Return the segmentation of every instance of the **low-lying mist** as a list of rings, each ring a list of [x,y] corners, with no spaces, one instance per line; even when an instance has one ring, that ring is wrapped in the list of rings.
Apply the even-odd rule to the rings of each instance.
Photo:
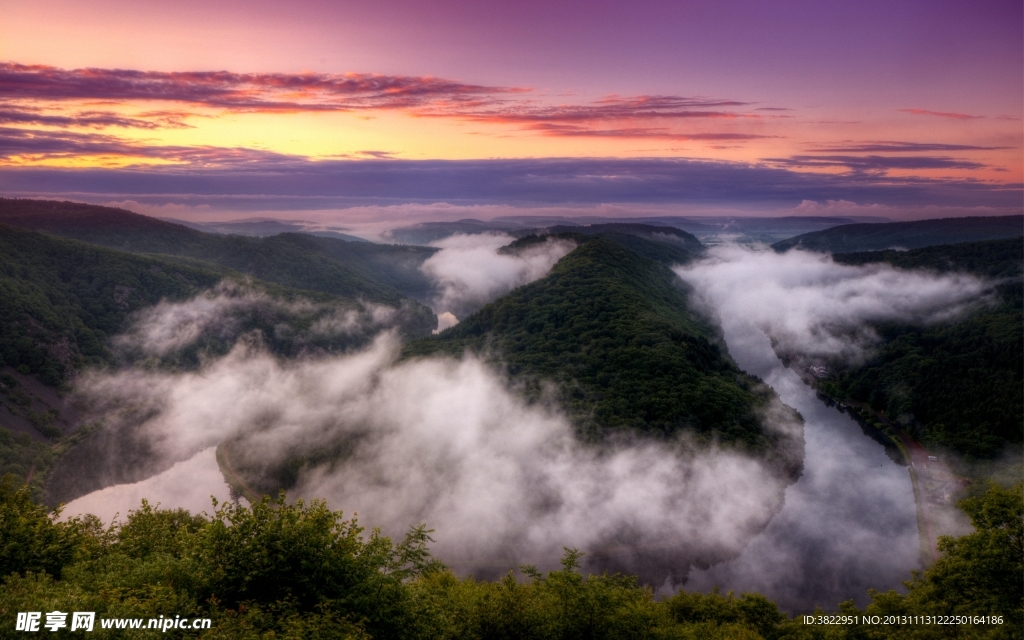
[[[221,447],[237,469],[272,479],[285,468],[291,497],[326,498],[330,505],[396,536],[420,521],[435,530],[435,555],[458,570],[491,577],[522,563],[553,566],[565,545],[587,551],[591,569],[623,570],[656,584],[684,579],[692,566],[703,567],[737,556],[781,508],[787,481],[758,459],[731,449],[686,440],[658,441],[626,438],[603,446],[580,443],[564,413],[552,403],[526,401],[511,381],[475,356],[401,360],[395,331],[384,331],[364,349],[344,354],[306,353],[284,360],[244,332],[226,354],[206,358],[191,371],[136,367],[81,375],[76,391],[102,426],[95,441],[110,445],[87,471],[105,487],[128,454],[144,462],[139,480]],[[781,254],[722,246],[677,273],[692,286],[697,299],[720,318],[730,351],[744,369],[764,377],[795,403],[813,403],[768,375],[780,365],[765,342],[765,332],[781,347],[810,354],[858,359],[876,340],[868,324],[883,320],[934,321],[949,317],[984,297],[986,284],[972,277],[899,271],[883,265],[855,267],[834,264],[829,257],[797,251]],[[892,495],[909,494],[909,478],[896,474],[858,485],[866,470],[887,460],[880,452],[863,465],[858,453],[844,454],[836,440],[830,464],[810,465],[787,523],[815,513],[812,505],[833,505],[844,517],[816,518],[811,528],[770,538],[778,548],[737,580],[778,573],[771,558],[792,558],[800,549],[781,549],[789,538],[808,548],[831,548],[837,566],[848,572],[872,552],[856,541],[893,539],[890,514],[898,514],[900,541],[913,534],[912,504],[864,516],[865,490],[876,509]],[[508,288],[542,276],[571,246],[548,245],[531,257],[498,254],[508,237],[455,238],[424,267],[442,286],[440,300],[450,307],[483,303]],[[216,296],[195,308],[166,305],[141,316],[127,339],[144,352],[165,353],[220,324]],[[166,507],[194,504],[195,488],[179,487],[180,473],[156,488]],[[800,586],[800,594],[822,592],[823,578]],[[766,415],[769,428],[796,430],[801,426],[779,422]],[[857,585],[869,585],[879,569],[873,564]],[[373,328],[373,311],[361,311]],[[811,413],[818,405],[797,406]]]
[[[240,342],[230,353],[190,372],[148,371],[95,372],[81,377],[77,391],[113,438],[144,447],[154,473],[230,440],[234,466],[251,470],[304,459],[321,461],[299,467],[291,497],[326,498],[333,508],[358,513],[361,522],[395,536],[421,521],[435,530],[434,553],[459,571],[494,576],[522,563],[554,566],[566,545],[589,552],[590,567],[629,571],[659,584],[667,578],[683,580],[691,564],[702,566],[736,555],[780,507],[785,481],[759,460],[732,450],[680,441],[631,440],[600,447],[580,443],[563,413],[555,405],[526,402],[506,378],[477,358],[396,360],[400,344],[393,332],[385,332],[363,351],[345,355],[281,360],[256,343]],[[195,489],[158,486],[165,507],[176,507],[175,490],[192,506]],[[799,429],[799,425],[785,424],[777,428]]]
[[[678,275],[693,286],[709,312],[718,318],[724,326],[736,323],[755,326],[771,338],[777,352],[841,358],[850,361],[858,361],[879,338],[870,323],[889,321],[927,323],[950,319],[979,303],[989,285],[975,277],[964,274],[901,270],[884,263],[853,266],[834,263],[830,255],[794,250],[782,254],[735,245],[725,245],[710,249],[704,259],[674,269]]]
[[[442,249],[421,264],[421,269],[435,284],[438,293],[432,303],[435,312],[461,318],[494,299],[515,288],[534,281],[546,275],[558,260],[570,252],[575,246],[574,242],[550,238],[545,242],[531,245],[513,253],[498,253],[500,248],[513,242],[516,238],[503,234],[486,233],[482,234],[457,234],[431,244]],[[442,325],[449,326],[455,323],[450,319],[442,319]]]
[[[303,347],[315,350],[320,343],[335,346],[340,339],[343,344],[359,344],[383,329],[402,325],[407,320],[404,309],[366,301],[333,300],[329,302],[318,302],[303,298],[288,299],[271,295],[258,287],[226,280],[212,289],[185,301],[164,301],[136,313],[128,331],[113,338],[111,344],[115,351],[129,357],[134,354],[160,357],[215,341],[232,345],[245,333],[259,328],[266,339],[288,342],[298,356]]]

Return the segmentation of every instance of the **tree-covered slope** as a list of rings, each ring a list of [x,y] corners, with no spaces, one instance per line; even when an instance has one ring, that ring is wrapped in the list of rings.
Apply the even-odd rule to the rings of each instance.
[[[960,270],[995,279],[992,301],[965,317],[950,322],[923,326],[889,323],[876,327],[884,342],[868,361],[858,366],[837,370],[835,376],[821,385],[831,396],[864,402],[904,425],[906,430],[929,447],[939,447],[979,459],[994,456],[1008,444],[1020,445],[1024,435],[1024,347],[1022,340],[1024,293],[1021,270],[1024,259],[1024,242],[1019,239],[949,245],[899,252],[892,251],[835,255],[836,262],[859,264],[884,261],[903,268],[925,268],[940,271]]]
[[[66,237],[123,251],[185,257],[212,263],[264,280],[292,287],[318,291],[392,305],[401,304],[405,295],[419,296],[431,286],[417,267],[436,250],[423,247],[393,246],[317,237],[307,234],[287,233],[265,238],[212,234],[119,209],[70,202],[0,199],[0,223]],[[423,308],[425,322],[430,312]]]
[[[0,427],[36,438],[58,439],[74,431],[80,422],[74,409],[55,392],[85,368],[135,363],[181,368],[197,367],[203,357],[223,355],[243,336],[258,333],[264,345],[275,354],[291,357],[304,353],[340,352],[363,344],[385,323],[412,337],[427,335],[436,323],[429,310],[408,300],[380,321],[360,300],[259,281],[213,263],[129,253],[0,224],[0,373]],[[41,481],[51,458],[39,458],[34,446],[3,434],[0,438],[0,462],[24,478],[34,468],[34,478]],[[113,338],[132,329],[137,321],[161,302],[185,305],[151,319],[157,333],[129,334],[136,339],[122,340],[115,346]],[[172,350],[153,345],[155,340],[189,333],[189,323],[204,329],[191,339],[175,342]],[[97,454],[86,447],[80,455],[85,466],[95,463]],[[200,297],[198,305],[186,301]]]
[[[608,237],[591,237],[561,260],[545,278],[517,289],[439,335],[412,342],[406,347],[405,356],[412,357],[442,353],[458,356],[467,350],[489,356],[504,365],[513,378],[524,382],[529,393],[540,393],[544,381],[556,382],[559,398],[585,436],[598,437],[623,429],[664,437],[683,431],[740,445],[763,453],[777,448],[776,436],[764,429],[759,414],[768,404],[772,393],[755,379],[741,372],[724,351],[714,329],[688,306],[683,286],[665,265],[641,255]]]
[[[884,250],[893,248],[912,249],[935,245],[1003,239],[1019,237],[1024,229],[1024,216],[997,216],[993,217],[965,217],[904,222],[842,225],[821,231],[807,233],[773,244],[771,248],[781,252],[797,247],[809,250],[834,253]]]
[[[855,265],[884,262],[903,269],[927,269],[938,272],[960,271],[996,279],[1020,276],[1024,257],[1024,238],[1020,233],[1015,237],[1006,239],[939,245],[904,251],[889,250],[862,252],[836,253],[832,258],[837,263]]]
[[[57,385],[75,370],[85,365],[103,364],[108,354],[108,338],[124,329],[126,319],[135,311],[164,299],[181,300],[213,286],[223,278],[225,273],[176,264],[158,258],[135,255],[0,225],[0,362],[35,375],[50,385]]]

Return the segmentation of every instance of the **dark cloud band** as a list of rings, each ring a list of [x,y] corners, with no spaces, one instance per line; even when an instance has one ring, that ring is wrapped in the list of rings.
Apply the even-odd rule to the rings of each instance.
[[[287,156],[249,160],[240,149],[240,160],[237,164],[201,167],[105,169],[7,168],[0,171],[0,193],[103,193],[139,197],[151,194],[188,196],[192,202],[223,198],[260,200],[316,202],[314,208],[335,208],[357,204],[419,202],[530,204],[559,203],[667,203],[796,205],[805,200],[823,201],[834,200],[900,206],[984,206],[1021,210],[1022,184],[993,184],[970,180],[894,178],[855,172],[839,175],[800,172],[787,167],[712,161],[669,159],[620,159],[570,158],[448,161],[358,160],[311,161]]]

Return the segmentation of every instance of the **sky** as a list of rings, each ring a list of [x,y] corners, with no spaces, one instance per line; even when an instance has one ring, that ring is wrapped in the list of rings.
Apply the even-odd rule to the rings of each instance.
[[[330,219],[342,223],[354,215],[479,217],[514,212],[697,215],[713,213],[882,215],[893,219],[1020,213],[1024,178],[1024,12],[1020,2],[661,2],[319,1],[191,1],[144,3],[116,0],[0,0],[0,194],[10,197],[47,197],[124,205],[137,211],[197,219],[227,219],[254,216]]]

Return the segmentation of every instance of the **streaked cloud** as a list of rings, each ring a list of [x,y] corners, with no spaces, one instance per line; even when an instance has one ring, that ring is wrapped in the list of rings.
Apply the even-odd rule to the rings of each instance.
[[[938,143],[922,143],[891,141],[870,141],[868,142],[847,142],[828,145],[821,145],[814,147],[814,151],[844,153],[889,153],[961,151],[979,151],[1004,150],[1014,148],[1005,146],[986,146]]]
[[[36,107],[8,104],[0,102],[0,124],[37,125],[52,127],[102,128],[112,127],[148,129],[190,127],[182,120],[189,115],[178,112],[151,112],[139,117],[126,116],[110,111],[90,110],[73,112],[68,114],[48,112]]]
[[[265,170],[283,162],[304,162],[306,158],[262,150],[236,147],[155,145],[100,133],[85,133],[63,130],[33,129],[9,127],[0,127],[0,162],[26,158],[35,161],[88,157],[114,157],[140,160],[155,160],[185,164],[195,168],[206,166],[241,165],[259,163]]]
[[[761,116],[735,110],[750,104],[739,100],[664,95],[611,96],[582,105],[542,105],[526,103],[516,103],[493,109],[479,109],[472,111],[460,111],[457,104],[455,109],[444,109],[429,113],[433,115],[455,115],[476,121],[510,123],[570,123],[634,120],[718,119],[757,118]]]
[[[973,115],[955,112],[943,112],[914,108],[909,108],[907,109],[899,109],[899,111],[916,115],[934,116],[939,117],[961,120],[982,119],[986,116],[978,115]]]
[[[0,94],[8,99],[136,101],[170,101],[238,111],[345,111],[420,107],[434,102],[445,105],[478,106],[491,103],[497,96],[520,93],[525,89],[468,84],[439,78],[358,73],[335,74],[237,73],[222,71],[192,72],[165,72],[124,69],[64,69],[43,65],[26,65],[7,62],[0,64]]]
[[[184,119],[205,109],[231,113],[370,112],[377,110],[397,110],[419,117],[442,118],[482,124],[518,126],[522,131],[550,137],[624,139],[657,139],[671,141],[748,141],[776,136],[738,131],[680,131],[670,125],[681,122],[756,120],[777,117],[743,110],[752,103],[734,99],[666,95],[608,96],[579,104],[548,104],[524,88],[478,85],[439,78],[358,73],[336,74],[301,73],[163,72],[122,69],[65,69],[42,65],[24,65],[0,62],[0,122],[15,125],[84,128],[118,127],[152,129],[187,126]],[[193,111],[150,111],[132,115],[91,110],[68,114],[58,108],[65,103],[87,104],[99,100],[114,107],[155,102],[181,103]],[[25,107],[15,103],[33,102],[44,106]],[[39,134],[22,134],[20,139],[43,137]]]
[[[606,129],[579,125],[544,122],[531,124],[524,128],[531,131],[536,131],[548,136],[563,137],[627,138],[654,138],[663,140],[682,141],[745,141],[777,137],[773,136],[743,133],[714,132],[708,133],[679,133],[665,127],[639,127]]]
[[[963,169],[970,170],[988,168],[986,164],[944,156],[885,156],[871,155],[865,156],[843,155],[797,155],[786,158],[769,158],[764,160],[772,164],[790,167],[817,168],[845,168],[855,172],[884,172],[895,169],[900,170]]]

